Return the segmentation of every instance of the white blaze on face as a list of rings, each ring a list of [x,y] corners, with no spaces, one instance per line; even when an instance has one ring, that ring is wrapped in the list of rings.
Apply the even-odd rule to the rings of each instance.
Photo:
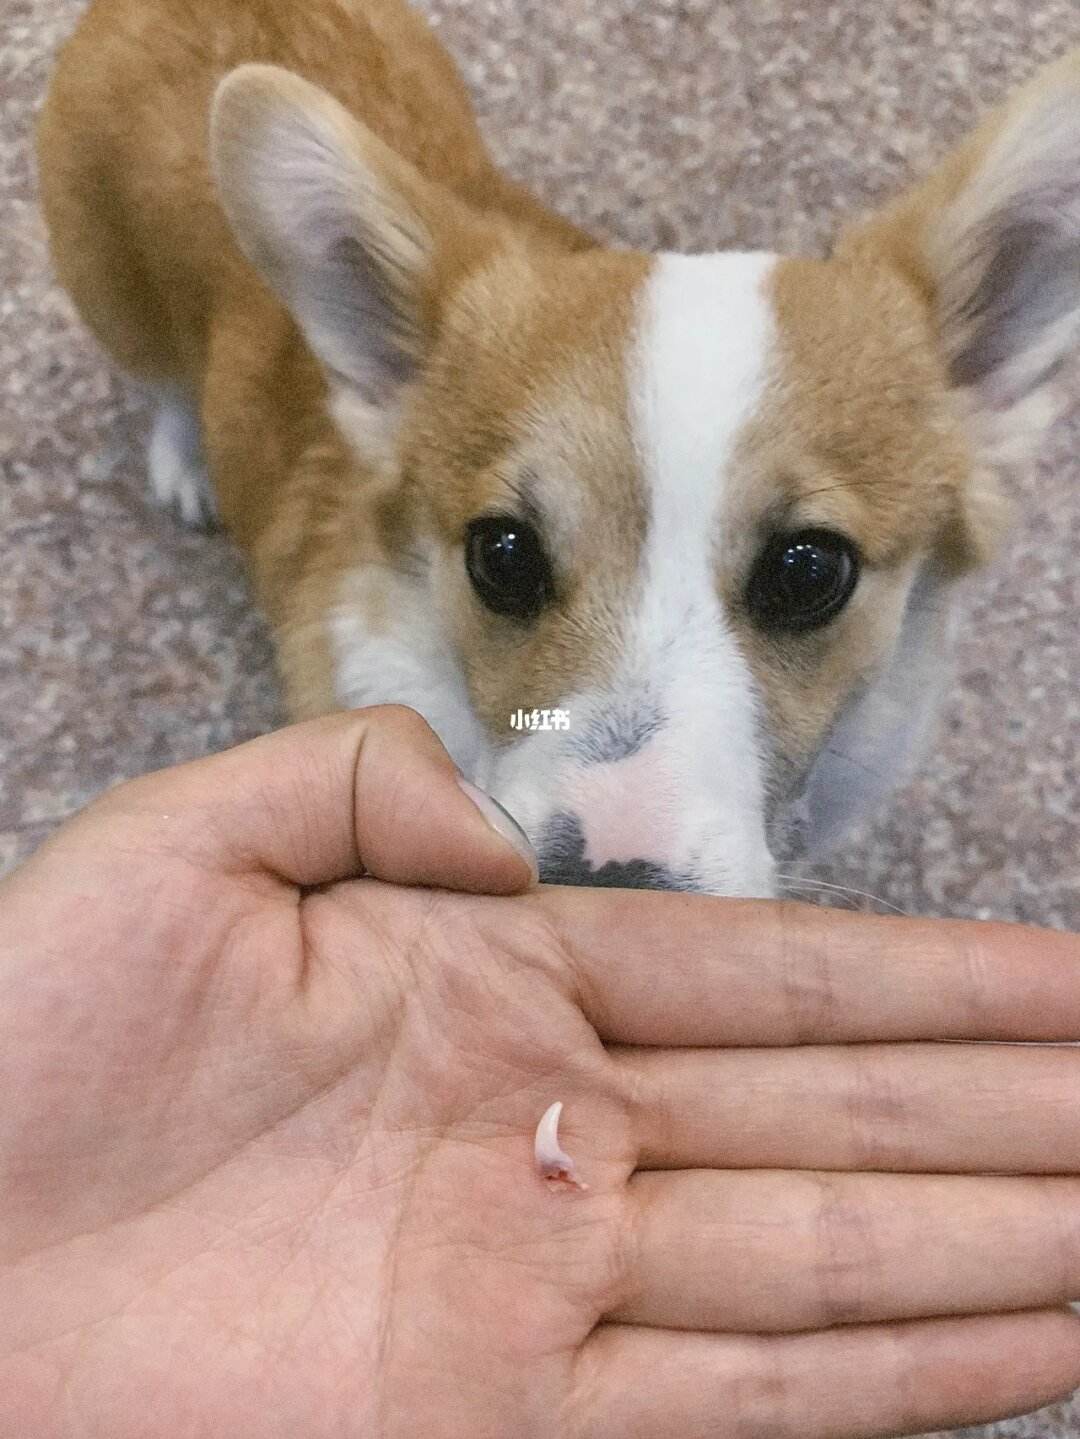
[[[774,889],[774,866],[766,845],[760,733],[753,680],[717,596],[713,560],[724,540],[721,517],[737,439],[763,398],[776,324],[764,284],[777,259],[766,255],[660,256],[648,281],[628,362],[629,411],[647,503],[648,527],[631,608],[622,626],[613,685],[556,697],[573,718],[570,735],[531,735],[496,758],[486,778],[492,790],[540,844],[542,873],[586,883],[601,870],[600,882],[628,882],[689,883],[713,893],[768,896]]]
[[[633,387],[633,412],[650,499],[650,522],[644,557],[644,592],[634,624],[627,676],[650,689],[666,723],[640,758],[652,755],[681,815],[679,847],[686,853],[669,857],[674,869],[689,861],[710,888],[760,895],[772,888],[772,862],[765,844],[764,787],[754,684],[716,595],[715,554],[724,541],[720,513],[737,437],[762,400],[776,323],[764,284],[778,259],[770,255],[665,255],[652,278]]]
[[[647,491],[649,514],[640,605],[629,626],[621,682],[627,693],[647,692],[659,713],[663,726],[633,758],[634,774],[624,770],[624,783],[637,793],[640,828],[655,815],[654,848],[662,852],[644,856],[677,872],[692,871],[708,888],[733,893],[765,894],[772,889],[772,864],[765,841],[763,779],[754,685],[717,596],[714,569],[716,546],[724,544],[720,517],[736,439],[762,400],[776,324],[764,284],[777,258],[759,254],[719,254],[706,256],[667,255],[659,258],[646,292],[637,352],[630,370],[631,413]],[[588,806],[580,814],[590,862],[602,864],[611,824]],[[626,761],[611,765],[613,775]]]

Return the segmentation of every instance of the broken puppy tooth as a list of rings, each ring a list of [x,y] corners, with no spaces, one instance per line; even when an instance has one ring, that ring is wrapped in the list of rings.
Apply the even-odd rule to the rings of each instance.
[[[563,1107],[562,1102],[555,1102],[544,1114],[537,1127],[534,1144],[535,1163],[541,1176],[551,1182],[565,1184],[585,1191],[589,1187],[578,1178],[574,1162],[560,1147],[558,1141],[558,1126]]]

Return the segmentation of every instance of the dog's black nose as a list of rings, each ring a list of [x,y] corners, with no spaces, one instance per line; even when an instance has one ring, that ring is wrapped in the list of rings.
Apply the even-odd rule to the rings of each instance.
[[[663,865],[644,858],[625,862],[610,861],[596,868],[584,858],[585,838],[576,816],[565,814],[554,817],[545,827],[538,845],[540,880],[546,884],[637,889],[694,890],[698,887],[690,876],[675,873]]]

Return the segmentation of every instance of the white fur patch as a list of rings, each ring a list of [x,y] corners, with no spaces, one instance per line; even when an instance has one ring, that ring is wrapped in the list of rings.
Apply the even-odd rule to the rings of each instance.
[[[216,510],[212,489],[202,453],[200,424],[197,413],[183,398],[169,394],[162,398],[155,418],[147,451],[147,463],[152,495],[160,508],[174,512],[185,524],[204,527],[215,518]]]
[[[708,886],[729,893],[769,893],[773,866],[765,841],[763,775],[756,696],[750,669],[739,651],[716,594],[713,557],[722,540],[719,517],[735,441],[761,401],[774,342],[775,320],[763,283],[777,261],[768,254],[661,256],[650,281],[632,384],[632,415],[643,459],[651,512],[644,562],[644,585],[627,655],[626,682],[652,692],[668,723],[651,748],[683,812],[681,846]]]

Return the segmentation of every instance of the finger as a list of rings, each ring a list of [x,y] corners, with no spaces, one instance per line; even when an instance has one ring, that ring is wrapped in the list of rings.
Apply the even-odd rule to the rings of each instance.
[[[786,1332],[837,1325],[1035,1308],[1066,1303],[1080,1296],[1080,1181],[1061,1178],[1014,1178],[759,1171],[687,1171],[635,1174],[628,1196],[634,1208],[634,1261],[628,1266],[626,1299],[608,1316],[625,1322],[691,1330]]]
[[[790,903],[725,900],[696,895],[553,888],[541,890],[536,897],[570,964],[575,995],[605,1042],[647,1046],[788,1045],[955,1038],[1046,1041],[1080,1039],[1080,937],[1008,925],[892,918],[844,913]]]
[[[388,706],[335,715],[279,731],[227,752],[122,785],[86,814],[87,820],[107,816],[134,826],[135,835],[146,848],[158,845],[221,871],[270,873],[297,885],[314,886],[366,873],[395,883],[499,894],[517,893],[536,882],[536,861],[524,833],[487,797],[462,787],[460,774],[430,727],[413,710]]]
[[[690,1435],[721,1439],[758,1435],[774,1439],[864,1439],[985,1423],[1026,1413],[1066,1397],[1080,1381],[1080,1320],[1068,1312],[1055,1311],[976,1318],[926,1320],[898,1326],[874,1326],[787,1337],[683,1335],[615,1326],[598,1329],[579,1358],[574,1439],[667,1439]]]
[[[744,1050],[613,1050],[631,1101],[641,1169],[752,1168],[898,1171],[952,1173],[1080,1174],[1080,1049],[999,1045],[895,1044]]]

